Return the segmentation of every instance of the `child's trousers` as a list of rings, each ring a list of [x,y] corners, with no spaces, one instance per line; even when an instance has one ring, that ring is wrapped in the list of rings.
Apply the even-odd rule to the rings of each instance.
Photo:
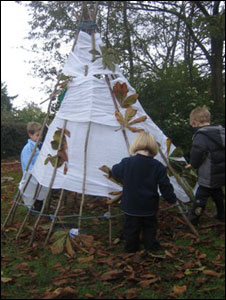
[[[211,197],[215,203],[217,211],[217,213],[216,218],[221,219],[223,219],[225,214],[224,207],[224,194],[222,188],[209,188],[201,186],[199,186],[195,195],[196,199],[189,215],[189,218],[192,224],[197,224],[201,215],[202,215],[205,209],[207,202],[208,198]]]
[[[144,246],[147,251],[151,251],[156,245],[159,245],[159,243],[156,239],[157,227],[157,220],[156,216],[139,217],[135,216],[125,215],[124,232],[123,237],[124,235],[125,245],[125,251],[131,253],[138,251],[140,247],[140,234],[142,230],[143,232],[143,238]]]

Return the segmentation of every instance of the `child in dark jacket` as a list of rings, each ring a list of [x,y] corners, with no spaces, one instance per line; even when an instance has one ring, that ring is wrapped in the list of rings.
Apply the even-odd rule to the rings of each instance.
[[[190,157],[190,163],[186,168],[192,167],[198,170],[198,182],[199,186],[195,194],[196,199],[190,212],[189,217],[190,220],[193,225],[197,225],[200,217],[204,212],[208,198],[211,197],[215,203],[217,211],[216,219],[223,220],[225,216],[224,207],[224,194],[222,188],[225,184],[225,129],[221,126],[210,126],[211,117],[210,113],[204,105],[203,107],[199,107],[193,110],[190,115],[190,125],[194,128],[194,132]]]
[[[177,200],[172,186],[167,175],[166,167],[153,157],[158,153],[158,146],[152,135],[146,132],[143,132],[137,135],[130,148],[131,157],[124,158],[120,163],[113,166],[112,169],[112,173],[113,177],[117,178],[123,182],[123,195],[121,203],[121,208],[125,215],[124,234],[126,252],[135,252],[139,250],[140,242],[140,233],[143,229],[144,248],[148,251],[158,250],[160,246],[159,242],[156,240],[157,226],[157,214],[159,206],[159,199],[158,186],[161,193],[168,202],[174,204]]]

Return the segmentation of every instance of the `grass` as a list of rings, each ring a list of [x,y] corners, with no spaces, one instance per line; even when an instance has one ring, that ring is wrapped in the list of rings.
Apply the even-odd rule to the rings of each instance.
[[[130,255],[123,253],[123,241],[120,241],[122,217],[112,219],[113,237],[113,244],[109,247],[108,238],[108,220],[95,218],[82,221],[82,227],[86,233],[78,244],[79,248],[73,244],[74,255],[70,256],[66,248],[59,254],[52,254],[51,247],[54,242],[53,237],[47,247],[43,247],[46,234],[45,228],[50,222],[48,218],[43,218],[35,239],[31,247],[28,246],[32,227],[37,217],[31,217],[19,239],[16,242],[15,237],[26,212],[25,207],[19,207],[13,224],[8,226],[2,233],[2,284],[1,295],[2,299],[139,299],[225,299],[225,291],[224,255],[225,247],[225,224],[211,219],[215,209],[210,200],[207,209],[207,214],[202,217],[201,224],[196,228],[200,234],[200,239],[196,238],[186,225],[176,210],[159,210],[159,239],[163,247],[161,253],[147,254],[143,251]],[[1,214],[3,222],[11,206],[21,175],[20,165],[2,165],[2,177],[13,177],[13,181],[3,182],[1,202],[2,209]],[[84,209],[84,216],[103,216],[107,209],[103,199],[95,199],[89,198]],[[57,225],[55,231],[77,227],[75,223]],[[71,209],[74,204],[73,200],[68,202],[68,207],[62,209],[62,213],[70,213],[67,209]],[[116,204],[113,209],[113,214],[119,214],[119,209]],[[87,235],[93,237],[93,241],[86,240]],[[160,208],[164,208],[168,205],[163,201]],[[88,244],[82,244],[85,240]]]

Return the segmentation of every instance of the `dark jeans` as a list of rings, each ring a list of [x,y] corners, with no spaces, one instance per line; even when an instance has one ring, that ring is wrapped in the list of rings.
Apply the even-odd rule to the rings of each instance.
[[[124,230],[123,234],[125,242],[125,251],[128,252],[135,252],[139,250],[140,246],[140,233],[143,232],[143,240],[145,249],[149,251],[159,245],[159,243],[156,239],[157,227],[157,220],[156,216],[139,217],[127,215],[125,215]]]
[[[196,199],[194,203],[190,213],[189,218],[192,223],[197,223],[200,217],[204,211],[209,197],[211,197],[215,203],[217,211],[217,218],[221,219],[222,218],[223,218],[225,213],[224,210],[224,194],[222,188],[209,188],[201,186],[199,186],[195,195]]]

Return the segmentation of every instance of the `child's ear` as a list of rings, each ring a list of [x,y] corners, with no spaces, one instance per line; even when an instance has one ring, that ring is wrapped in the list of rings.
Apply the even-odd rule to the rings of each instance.
[[[194,120],[191,124],[192,127],[199,127],[199,122],[195,121]]]

